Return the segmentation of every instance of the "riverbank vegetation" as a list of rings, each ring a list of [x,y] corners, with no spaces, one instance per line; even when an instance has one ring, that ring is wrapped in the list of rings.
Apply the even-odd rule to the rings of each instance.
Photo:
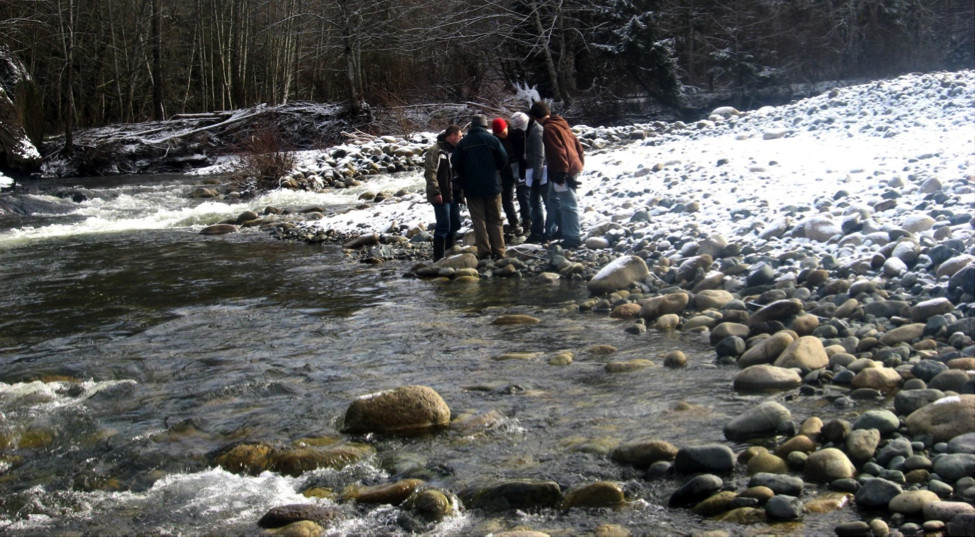
[[[699,102],[700,94],[716,95],[741,109],[792,96],[789,87],[826,81],[882,77],[911,72],[973,67],[973,5],[965,0],[723,1],[679,0],[492,0],[474,3],[457,0],[339,0],[150,0],[10,0],[0,5],[0,43],[21,58],[37,84],[49,132],[66,132],[83,128],[293,101],[343,102],[365,119],[371,107],[393,108],[443,102],[488,104],[516,88],[537,88],[542,98],[564,103],[568,116],[593,124],[657,115],[684,116],[716,104]]]

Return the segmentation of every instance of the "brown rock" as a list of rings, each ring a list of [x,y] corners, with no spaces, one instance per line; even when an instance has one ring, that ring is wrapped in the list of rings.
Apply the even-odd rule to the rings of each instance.
[[[353,402],[346,411],[344,421],[344,431],[351,433],[394,433],[411,432],[450,424],[450,409],[436,391],[426,386],[405,386],[399,388],[361,397]]]
[[[766,473],[783,474],[788,472],[788,467],[785,460],[778,456],[772,453],[762,453],[751,458],[747,464],[747,474],[751,476],[760,473]]]
[[[906,418],[905,422],[912,435],[923,434],[931,434],[936,442],[948,441],[957,436],[975,430],[975,395],[964,394],[946,397],[924,406],[911,414]]]
[[[680,317],[675,314],[665,314],[656,319],[654,324],[654,328],[659,331],[671,331],[677,328],[680,322]]]
[[[810,454],[806,461],[804,469],[805,478],[813,482],[828,483],[838,479],[851,478],[855,476],[856,472],[854,465],[843,452],[835,448],[826,448]]]
[[[727,291],[716,289],[708,289],[698,292],[695,296],[694,303],[697,310],[702,311],[709,309],[720,309],[734,299],[734,295]]]
[[[238,231],[238,227],[234,225],[230,224],[217,224],[208,226],[201,230],[200,233],[202,235],[220,235],[225,234],[234,233]]]
[[[625,501],[625,494],[619,484],[607,481],[598,481],[598,482],[587,484],[571,489],[566,492],[563,503],[563,507],[567,509],[577,507],[617,507],[623,505]]]
[[[658,461],[673,461],[678,451],[676,446],[664,440],[650,439],[641,439],[624,444],[616,448],[611,455],[612,460],[619,463],[632,465],[639,468],[648,467]]]
[[[625,303],[615,308],[611,313],[611,318],[630,319],[635,318],[639,316],[642,308],[638,303]]]
[[[791,453],[796,451],[808,454],[815,451],[816,445],[812,439],[804,434],[799,434],[786,441],[777,448],[775,449],[774,453],[780,457],[785,458]]]
[[[887,346],[895,346],[902,342],[908,342],[923,335],[925,324],[921,323],[914,323],[895,328],[887,332],[880,338],[880,342]]]
[[[921,515],[926,505],[942,501],[935,493],[928,490],[913,490],[902,492],[891,499],[888,505],[888,509],[892,512],[908,515]]]
[[[804,314],[800,314],[794,318],[791,324],[791,329],[801,336],[810,335],[819,325],[819,318],[814,315]]]
[[[360,503],[397,505],[409,497],[419,487],[425,483],[419,479],[405,479],[394,483],[358,488],[353,487],[343,493],[343,496],[348,500],[352,500]]]
[[[689,294],[685,293],[673,293],[641,300],[638,302],[642,307],[640,316],[649,320],[654,320],[662,315],[670,313],[677,314],[681,313],[685,309],[689,302]]]
[[[757,392],[790,390],[799,387],[802,383],[802,379],[794,369],[788,369],[767,364],[760,364],[745,368],[736,375],[733,382],[733,386],[736,391],[752,391]]]
[[[339,511],[312,504],[290,504],[271,508],[258,522],[258,526],[262,528],[277,528],[301,521],[312,521],[323,527],[328,527],[339,515]]]
[[[738,365],[743,368],[759,364],[772,364],[796,339],[790,332],[780,331],[757,344],[743,353],[738,361]]]
[[[898,388],[902,382],[902,378],[898,371],[891,368],[879,367],[867,367],[855,375],[851,383],[854,388],[865,388],[874,389],[886,394]]]
[[[796,367],[805,372],[826,367],[829,363],[829,359],[819,338],[812,336],[802,336],[795,341],[775,360],[774,365],[786,368]]]
[[[803,307],[802,302],[796,299],[787,299],[775,301],[765,306],[750,316],[748,323],[749,327],[753,327],[773,320],[784,321],[798,314],[803,311]]]
[[[503,325],[526,324],[532,324],[539,323],[540,319],[528,315],[518,314],[507,314],[505,315],[500,315],[491,322],[492,325]]]

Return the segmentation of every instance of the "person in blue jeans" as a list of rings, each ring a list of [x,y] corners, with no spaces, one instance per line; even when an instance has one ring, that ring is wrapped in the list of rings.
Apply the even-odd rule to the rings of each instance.
[[[463,136],[460,126],[452,125],[446,128],[444,132],[438,135],[437,142],[425,152],[425,162],[426,195],[429,202],[433,205],[436,219],[434,234],[433,261],[443,258],[445,251],[453,247],[455,236],[461,225],[459,206],[464,196],[459,188],[455,190],[454,173],[450,158],[454,148]]]
[[[543,140],[548,177],[550,185],[549,196],[553,198],[553,202],[557,201],[558,207],[552,206],[552,212],[557,213],[556,222],[561,233],[562,247],[566,249],[574,249],[581,246],[581,233],[576,192],[579,183],[577,178],[584,168],[584,152],[580,142],[574,134],[565,119],[557,115],[552,115],[548,106],[541,101],[533,103],[530,114],[543,126]]]
[[[549,197],[549,187],[545,165],[545,151],[543,141],[543,128],[535,119],[522,112],[518,112],[513,116],[510,124],[513,128],[525,131],[524,171],[526,187],[528,191],[529,219],[530,223],[528,237],[525,242],[534,243],[542,243],[550,239],[557,232],[556,215],[552,203],[554,199]]]

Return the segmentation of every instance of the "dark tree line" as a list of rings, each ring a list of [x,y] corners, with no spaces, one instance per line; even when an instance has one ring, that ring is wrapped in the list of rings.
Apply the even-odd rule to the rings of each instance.
[[[679,110],[695,92],[729,91],[744,107],[757,90],[777,85],[888,76],[914,71],[973,68],[973,3],[969,0],[489,0],[474,3],[467,0],[7,0],[0,4],[0,41],[23,61],[39,87],[49,132],[69,132],[77,128],[300,100],[347,103],[355,113],[369,106],[390,106],[451,101],[489,102],[514,84],[537,87],[543,97],[564,103],[639,96]]]

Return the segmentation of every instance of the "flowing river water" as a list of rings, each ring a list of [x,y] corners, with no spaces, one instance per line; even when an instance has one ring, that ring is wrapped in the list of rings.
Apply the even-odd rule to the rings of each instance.
[[[202,226],[269,205],[319,205],[331,211],[352,204],[361,190],[326,195],[283,193],[241,204],[195,200],[187,196],[200,178],[174,176],[89,180],[82,200],[16,192],[44,211],[0,216],[0,535],[259,535],[257,521],[271,506],[315,502],[340,509],[344,516],[326,535],[403,535],[394,506],[367,507],[301,496],[312,482],[333,488],[384,483],[415,474],[451,491],[508,477],[555,480],[564,489],[599,480],[620,482],[630,501],[625,508],[486,513],[465,509],[425,533],[446,536],[483,535],[522,525],[558,535],[592,534],[602,524],[621,524],[634,535],[682,535],[721,527],[739,534],[827,533],[834,523],[852,518],[850,511],[808,516],[802,525],[731,526],[666,506],[668,497],[684,480],[678,476],[648,479],[643,471],[613,463],[607,453],[618,442],[653,436],[679,446],[725,442],[721,428],[731,418],[763,398],[735,394],[729,387],[737,368],[717,365],[705,336],[651,331],[637,337],[604,315],[577,311],[576,304],[588,296],[583,282],[542,285],[528,279],[485,279],[475,283],[433,282],[404,278],[406,261],[366,266],[343,256],[340,246],[281,242],[256,229],[215,237],[199,235]],[[243,441],[288,445],[303,437],[342,437],[337,423],[352,400],[362,395],[410,384],[430,385],[443,397],[455,415],[500,415],[491,427],[408,438],[368,438],[378,455],[340,470],[317,470],[293,477],[267,472],[257,476],[239,476],[213,465],[212,453]],[[684,369],[653,368],[615,375],[603,370],[608,360],[652,359],[675,348],[686,352],[690,363]],[[420,188],[418,173],[373,179],[372,186]],[[542,320],[536,325],[492,326],[498,314],[526,313]],[[797,421],[819,412],[822,398],[792,406]],[[576,355],[569,366],[548,365],[546,355],[564,349]],[[616,347],[611,356],[591,351],[596,344]],[[529,359],[497,360],[512,352],[528,353]],[[725,482],[742,483],[748,479],[740,471]]]

